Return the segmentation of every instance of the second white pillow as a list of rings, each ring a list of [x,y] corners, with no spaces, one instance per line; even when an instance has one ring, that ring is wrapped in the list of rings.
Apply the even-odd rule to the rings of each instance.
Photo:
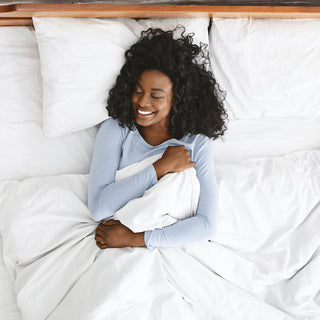
[[[320,95],[319,91],[320,81],[319,73],[320,69],[320,19],[224,19],[214,18],[210,34],[210,53],[212,54],[211,65],[217,81],[227,93],[225,104],[228,109],[230,118],[242,119],[268,117],[273,118],[320,118]]]

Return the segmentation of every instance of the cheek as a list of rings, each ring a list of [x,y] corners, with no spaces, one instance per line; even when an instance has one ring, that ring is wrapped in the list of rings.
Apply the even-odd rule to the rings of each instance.
[[[171,104],[167,103],[161,106],[161,113],[167,115],[170,113],[171,109]]]
[[[131,102],[132,104],[136,104],[138,103],[141,96],[137,94],[136,95],[134,91],[131,96]]]

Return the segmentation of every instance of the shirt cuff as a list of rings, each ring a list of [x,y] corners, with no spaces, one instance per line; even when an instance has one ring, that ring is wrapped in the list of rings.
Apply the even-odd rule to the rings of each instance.
[[[152,231],[150,230],[148,230],[144,232],[144,239],[147,249],[151,250],[150,251],[154,249],[156,247],[154,247],[150,244],[150,240]]]

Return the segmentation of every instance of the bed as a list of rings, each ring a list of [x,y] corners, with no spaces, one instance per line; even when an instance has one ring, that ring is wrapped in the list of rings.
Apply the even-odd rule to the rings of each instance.
[[[320,320],[320,93],[320,7],[206,6],[142,5],[73,5],[21,4],[0,6],[0,93],[0,232],[0,319],[10,320],[75,319],[118,319],[271,320]],[[214,158],[219,191],[219,212],[216,229],[210,240],[180,247],[159,249],[133,248],[99,250],[95,243],[93,234],[98,223],[91,219],[87,204],[87,181],[94,141],[99,126],[108,116],[104,107],[108,92],[123,62],[123,53],[139,36],[140,32],[149,27],[173,28],[178,24],[185,26],[187,32],[193,32],[196,43],[205,43],[210,56],[210,67],[221,88],[226,92],[224,103],[228,111],[229,121],[225,136],[214,142]]]

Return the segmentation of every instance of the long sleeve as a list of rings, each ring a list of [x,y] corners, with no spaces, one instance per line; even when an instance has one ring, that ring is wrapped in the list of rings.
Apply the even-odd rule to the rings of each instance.
[[[207,138],[197,151],[194,160],[196,164],[195,168],[197,173],[197,177],[200,183],[200,195],[196,213],[193,217],[181,220],[169,226],[163,228],[145,232],[145,243],[150,250],[156,247],[166,247],[183,245],[191,242],[203,240],[209,240],[213,235],[216,224],[216,218],[218,207],[218,191],[214,167],[213,156],[213,148],[212,141]]]
[[[122,150],[122,145],[124,137],[124,130],[118,124],[116,120],[112,119],[108,119],[102,123],[96,136],[89,176],[88,185],[88,205],[92,218],[96,221],[111,217],[116,211],[122,207],[129,201],[142,196],[147,189],[157,182],[157,176],[153,164],[138,173],[126,179],[115,182],[115,174],[119,167]]]

